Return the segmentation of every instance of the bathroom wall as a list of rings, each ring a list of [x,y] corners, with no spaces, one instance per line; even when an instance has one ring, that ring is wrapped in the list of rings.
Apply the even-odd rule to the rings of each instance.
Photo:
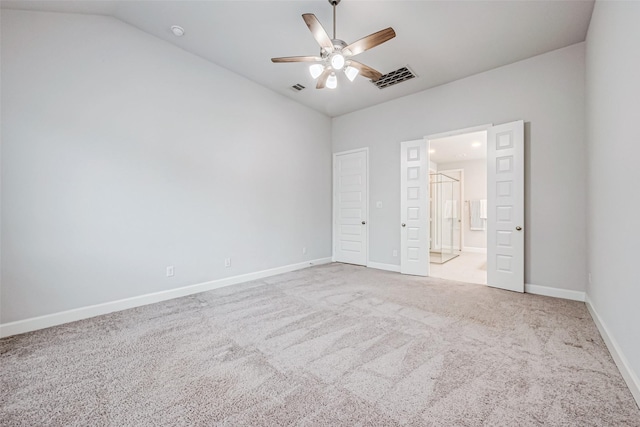
[[[468,247],[468,250],[486,249],[486,243],[487,239],[486,230],[482,231],[470,230],[469,225],[469,205],[466,201],[485,199],[487,198],[487,188],[486,184],[487,176],[486,160],[472,160],[468,161],[438,164],[438,172],[455,169],[462,169],[464,172],[464,189],[462,209],[463,225],[462,223],[463,241],[463,250]]]

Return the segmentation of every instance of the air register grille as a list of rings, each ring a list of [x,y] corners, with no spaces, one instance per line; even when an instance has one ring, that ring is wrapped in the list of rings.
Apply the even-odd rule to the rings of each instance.
[[[383,89],[397,84],[411,79],[417,76],[407,67],[403,67],[399,69],[386,74],[381,76],[381,78],[376,81],[371,82],[380,89]]]
[[[296,84],[292,86],[291,85],[291,89],[297,92],[301,91],[302,90],[306,87],[300,84]]]

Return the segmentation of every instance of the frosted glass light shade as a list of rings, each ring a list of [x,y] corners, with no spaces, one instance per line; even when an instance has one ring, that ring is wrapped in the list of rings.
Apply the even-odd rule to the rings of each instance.
[[[359,70],[353,67],[349,66],[347,66],[344,71],[348,79],[352,82],[354,81],[355,77],[359,74]]]
[[[340,70],[344,67],[345,63],[345,59],[343,55],[339,53],[336,53],[332,55],[330,60],[331,66],[334,70]]]
[[[309,67],[309,69],[310,73],[313,79],[315,79],[319,77],[322,73],[324,71],[324,67],[320,64],[314,64]]]
[[[335,89],[337,86],[337,79],[336,75],[332,73],[328,78],[326,82],[326,87],[331,89]]]

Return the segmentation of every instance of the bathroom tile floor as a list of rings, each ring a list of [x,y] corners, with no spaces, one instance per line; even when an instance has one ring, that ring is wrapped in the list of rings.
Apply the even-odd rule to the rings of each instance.
[[[482,253],[461,252],[459,256],[443,264],[430,263],[430,276],[445,279],[478,284],[487,284],[487,274],[486,269],[487,255]]]

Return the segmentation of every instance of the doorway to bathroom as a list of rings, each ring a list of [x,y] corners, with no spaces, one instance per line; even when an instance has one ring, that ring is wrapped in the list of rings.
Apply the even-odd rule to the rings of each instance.
[[[429,140],[429,216],[430,239],[429,246],[430,276],[470,283],[487,284],[487,224],[488,220],[487,199],[487,131],[482,130]]]
[[[427,136],[420,140],[402,141],[400,145],[400,234],[401,252],[400,273],[409,275],[447,277],[452,280],[477,282],[485,281],[488,286],[518,292],[524,292],[524,245],[525,241],[524,216],[524,150],[525,144],[523,120],[494,125],[486,125]],[[431,234],[430,197],[430,168],[437,173],[443,173],[455,167],[452,160],[431,158],[438,148],[437,140],[482,131],[486,136],[485,179],[470,179],[465,167],[464,172],[461,211],[459,216],[461,227],[461,248],[459,255],[442,264],[430,263]],[[482,259],[478,274],[465,277],[451,276],[438,266],[449,267],[475,253],[481,253]],[[469,196],[467,187],[473,184],[485,185],[486,199]],[[484,237],[486,248],[472,246],[467,231]],[[471,141],[472,146],[482,153],[482,141]],[[454,160],[462,162],[470,158],[469,154],[457,156]],[[467,269],[458,266],[452,273],[458,273]],[[432,141],[436,141],[432,153],[429,152]],[[447,144],[442,144],[441,151],[451,147]],[[486,213],[482,212],[486,203]]]

